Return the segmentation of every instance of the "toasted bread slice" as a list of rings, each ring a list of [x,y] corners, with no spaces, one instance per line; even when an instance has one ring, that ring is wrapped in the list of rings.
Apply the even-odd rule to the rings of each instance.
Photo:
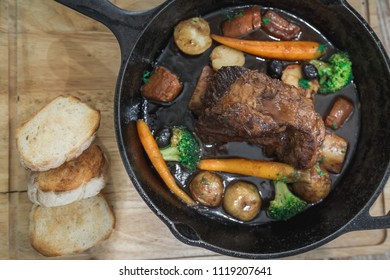
[[[112,210],[103,196],[101,194],[63,206],[53,207],[46,207],[34,205],[31,211],[29,229],[31,244],[37,251],[46,256],[61,256],[76,253],[80,253],[96,245],[100,242],[108,238],[112,232],[115,225],[115,218]]]
[[[58,167],[66,161],[70,160],[80,155],[93,141],[97,130],[100,124],[100,112],[84,103],[79,98],[72,96],[59,96],[45,106],[30,119],[18,128],[16,135],[16,142],[22,164],[33,171],[45,171],[49,169]]]
[[[82,153],[79,157],[65,163],[57,168],[41,172],[34,172],[31,174],[30,181],[28,185],[28,196],[33,203],[48,207],[65,205],[76,201],[96,195],[104,188],[107,178],[108,163],[103,152],[97,144],[92,144],[89,148]]]

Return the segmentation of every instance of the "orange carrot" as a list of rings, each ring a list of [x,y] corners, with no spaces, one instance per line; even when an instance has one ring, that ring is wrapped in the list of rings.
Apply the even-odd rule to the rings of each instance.
[[[287,164],[278,162],[255,160],[244,159],[240,158],[231,158],[227,159],[207,159],[201,160],[198,164],[198,168],[203,170],[225,172],[238,174],[258,177],[266,179],[277,180],[282,180],[285,182],[295,182],[299,181],[310,182],[310,177],[308,173],[304,171],[298,170],[291,166]]]
[[[194,200],[187,195],[177,184],[168,167],[162,156],[158,146],[147,124],[142,120],[137,120],[137,129],[140,140],[152,164],[162,179],[171,191],[184,202],[189,205],[193,205],[195,204]]]
[[[265,58],[277,59],[284,60],[304,60],[315,59],[319,57],[323,54],[323,47],[319,43],[310,41],[264,41],[244,40],[211,34],[211,38],[220,43],[224,45],[247,53]]]

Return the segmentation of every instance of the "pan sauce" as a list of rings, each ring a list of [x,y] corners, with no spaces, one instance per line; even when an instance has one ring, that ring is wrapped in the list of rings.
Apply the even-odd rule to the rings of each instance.
[[[176,100],[168,104],[145,101],[143,105],[145,114],[141,117],[147,120],[151,128],[155,131],[176,125],[184,125],[193,131],[196,123],[195,117],[187,106],[195,87],[202,68],[209,63],[209,56],[213,48],[219,44],[214,42],[211,48],[201,55],[197,56],[188,56],[181,52],[170,37],[166,47],[160,52],[160,56],[155,58],[155,63],[150,68],[159,65],[166,67],[179,76],[184,86],[183,91]],[[326,95],[316,94],[315,110],[324,117],[328,112],[335,98],[341,94],[354,103],[354,111],[344,125],[334,133],[348,140],[349,145],[343,170],[340,174],[331,174],[332,187],[336,187],[354,153],[358,138],[360,123],[359,98],[355,87],[352,83],[337,93]],[[254,159],[272,160],[263,154],[262,148],[245,143],[232,142],[219,145],[203,143],[203,158],[226,157],[240,157]],[[228,185],[231,181],[239,179],[249,181],[256,185],[263,201],[262,210],[255,219],[244,224],[261,224],[271,221],[265,210],[273,196],[273,187],[270,181],[259,178],[220,173],[224,180],[224,186]],[[331,55],[337,48],[331,44],[332,38],[326,38],[310,24],[301,19],[280,10],[274,10],[287,19],[299,25],[302,31],[298,39],[315,41],[325,45],[326,49],[325,59]],[[233,14],[248,7],[246,6],[238,7],[221,10],[201,16],[209,22],[212,33],[221,34],[221,23],[227,19],[227,14]],[[213,209],[207,207],[197,206],[199,212],[209,217],[229,221],[240,222],[225,213],[222,207]],[[267,65],[267,60],[245,54],[246,60],[244,67],[266,73]],[[191,178],[191,174],[184,170],[177,164],[169,164],[171,171],[186,191],[188,191],[187,184]],[[274,40],[261,29],[245,36],[246,39],[255,40]],[[262,6],[261,10],[262,14],[268,9]],[[285,65],[297,62],[284,62]]]

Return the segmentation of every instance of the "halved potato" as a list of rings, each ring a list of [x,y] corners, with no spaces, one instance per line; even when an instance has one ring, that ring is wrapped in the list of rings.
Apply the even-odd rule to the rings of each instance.
[[[216,207],[220,205],[222,200],[224,188],[223,181],[221,177],[217,174],[212,172],[206,171],[201,171],[190,181],[189,187],[192,197],[201,204],[207,206],[212,207]]]
[[[227,186],[223,200],[223,207],[228,214],[242,221],[249,221],[253,219],[257,216],[261,209],[262,201],[258,190],[256,186],[249,182],[240,180],[233,182]]]
[[[212,53],[210,55],[211,62],[213,69],[217,71],[218,70],[222,67],[225,66],[243,66],[245,63],[245,56],[243,52],[223,45],[220,45],[213,49]]]
[[[319,83],[317,79],[310,80],[306,80],[303,78],[302,71],[302,65],[298,64],[293,64],[289,65],[284,69],[282,73],[281,80],[286,84],[291,85],[297,88],[301,88],[305,91],[304,95],[309,99],[315,102],[315,95],[316,95],[319,88]]]
[[[202,53],[208,49],[212,45],[212,40],[210,36],[210,28],[208,22],[203,19],[199,17],[195,17],[180,22],[175,28],[174,33],[174,40],[179,49],[185,53],[191,55],[197,55]]]

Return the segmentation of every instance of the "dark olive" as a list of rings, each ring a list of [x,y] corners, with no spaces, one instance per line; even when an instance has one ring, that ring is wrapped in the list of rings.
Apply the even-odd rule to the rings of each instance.
[[[226,188],[223,201],[223,207],[227,213],[236,218],[242,221],[249,221],[253,219],[257,216],[260,211],[262,203],[259,192],[256,186],[251,183],[239,180],[232,183]]]
[[[311,64],[305,64],[302,68],[302,72],[303,76],[306,80],[310,80],[317,79],[318,77],[318,72],[315,66]]]
[[[268,75],[272,77],[273,78],[281,78],[281,77],[283,70],[284,66],[282,62],[278,60],[273,60],[268,63],[267,71]]]
[[[170,144],[170,140],[172,135],[171,129],[169,128],[162,128],[156,135],[156,141],[158,145],[160,148],[168,146]]]
[[[216,207],[221,204],[224,187],[223,182],[221,177],[215,173],[207,171],[202,171],[195,176],[191,181],[189,187],[193,198],[201,204],[207,206],[212,207]]]

